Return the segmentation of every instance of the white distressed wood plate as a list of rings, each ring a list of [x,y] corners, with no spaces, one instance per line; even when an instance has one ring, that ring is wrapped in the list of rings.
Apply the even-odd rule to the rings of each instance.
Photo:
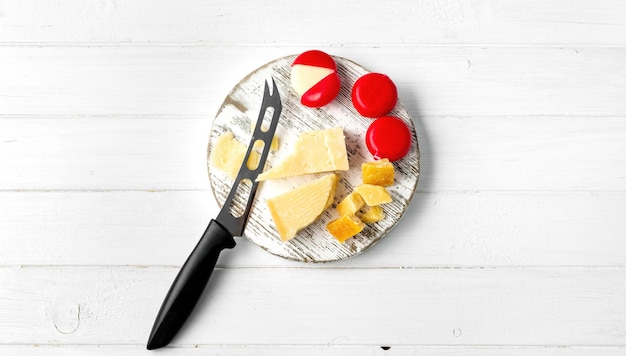
[[[326,262],[339,260],[354,256],[368,249],[389,233],[404,214],[414,194],[419,176],[419,149],[417,137],[412,120],[406,109],[400,101],[390,114],[403,119],[412,132],[412,146],[409,153],[399,161],[394,162],[396,173],[396,183],[388,189],[394,201],[383,206],[386,215],[384,219],[374,224],[367,224],[362,232],[342,244],[332,237],[325,228],[327,223],[338,217],[334,207],[344,197],[351,192],[353,187],[361,184],[361,163],[374,160],[365,144],[364,137],[372,119],[362,117],[354,108],[351,101],[351,89],[355,81],[369,71],[356,63],[345,58],[335,57],[341,81],[341,89],[335,101],[319,109],[308,108],[301,104],[290,84],[291,64],[297,55],[291,55],[274,60],[260,67],[241,80],[226,97],[214,120],[208,144],[207,163],[217,138],[226,131],[231,131],[238,140],[246,145],[250,142],[252,121],[257,119],[261,104],[265,80],[274,79],[280,94],[283,108],[276,133],[279,141],[278,151],[271,152],[266,163],[266,170],[290,152],[294,141],[303,132],[341,126],[344,130],[350,165],[350,171],[340,172],[341,178],[337,188],[335,202],[316,222],[299,232],[295,238],[286,242],[281,241],[266,204],[268,198],[292,189],[322,175],[312,175],[262,182],[259,186],[245,231],[244,237],[271,253],[292,260],[307,262]],[[211,187],[218,204],[222,206],[234,182],[219,169],[214,169],[209,165],[208,170]]]

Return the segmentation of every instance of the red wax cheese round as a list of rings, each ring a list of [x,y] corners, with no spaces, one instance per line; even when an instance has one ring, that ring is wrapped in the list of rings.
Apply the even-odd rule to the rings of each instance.
[[[371,118],[377,118],[388,114],[395,107],[397,100],[397,88],[391,79],[386,75],[379,73],[368,73],[359,78],[355,83],[352,90],[352,102],[357,111],[363,116]]]
[[[399,160],[409,152],[411,144],[411,133],[409,128],[400,118],[392,116],[383,116],[373,121],[370,125],[366,133],[366,144],[368,149],[375,159],[387,158],[391,161]]]
[[[340,89],[340,81],[338,76],[334,59],[326,53],[318,50],[310,50],[299,55],[293,62],[291,72],[291,84],[295,92],[300,96],[302,105],[315,108],[324,106],[331,102],[338,94]]]

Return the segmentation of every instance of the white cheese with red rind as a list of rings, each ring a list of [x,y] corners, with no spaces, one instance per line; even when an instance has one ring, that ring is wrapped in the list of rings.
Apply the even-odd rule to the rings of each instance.
[[[333,69],[308,65],[293,65],[291,72],[291,83],[294,90],[298,95],[302,96],[310,89],[325,78],[335,72]]]
[[[338,95],[340,88],[340,81],[335,62],[333,58],[325,52],[317,50],[310,50],[299,55],[292,64],[291,76],[290,78],[293,89],[300,97],[302,104],[308,107],[318,108],[328,104]]]

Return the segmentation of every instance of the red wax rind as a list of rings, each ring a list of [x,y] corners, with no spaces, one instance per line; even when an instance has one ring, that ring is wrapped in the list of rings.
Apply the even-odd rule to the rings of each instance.
[[[328,68],[336,71],[336,64],[334,60],[331,56],[324,52],[319,50],[310,50],[303,53],[297,56],[292,65],[297,65],[297,64]]]
[[[326,53],[318,50],[310,50],[303,53],[296,57],[292,64],[291,77],[291,83],[294,90],[300,97],[302,104],[308,107],[317,108],[329,104],[338,95],[340,88],[340,79],[336,69],[336,64],[333,58]]]
[[[365,139],[366,143],[368,149],[375,159],[387,158],[391,161],[396,161],[402,158],[409,152],[411,145],[411,133],[406,123],[400,118],[392,116],[383,116],[373,121],[368,128]]]
[[[327,76],[312,87],[302,95],[301,100],[302,104],[309,107],[320,107],[328,104],[337,96],[340,90],[340,83],[338,75],[334,73]]]
[[[362,116],[373,118],[381,117],[390,113],[394,108],[398,98],[396,85],[393,82],[387,75],[379,73],[368,73],[359,78],[355,83],[352,90],[352,101],[355,108]]]

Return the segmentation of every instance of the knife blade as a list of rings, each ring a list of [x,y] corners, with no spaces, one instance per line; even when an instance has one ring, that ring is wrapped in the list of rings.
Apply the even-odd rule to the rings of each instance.
[[[258,187],[257,176],[263,171],[282,109],[280,97],[276,84],[272,77],[272,93],[270,94],[268,81],[265,81],[263,99],[252,137],[248,146],[247,152],[229,194],[216,218],[212,219],[199,241],[181,268],[173,282],[159,310],[147,343],[147,350],[159,348],[167,345],[177,333],[190,315],[204,291],[217,262],[220,252],[226,248],[230,249],[236,245],[234,237],[242,235],[251,210],[253,201]],[[258,162],[248,162],[255,145],[259,141],[263,141],[263,149]],[[268,125],[264,125],[265,119],[271,112],[271,120]]]

